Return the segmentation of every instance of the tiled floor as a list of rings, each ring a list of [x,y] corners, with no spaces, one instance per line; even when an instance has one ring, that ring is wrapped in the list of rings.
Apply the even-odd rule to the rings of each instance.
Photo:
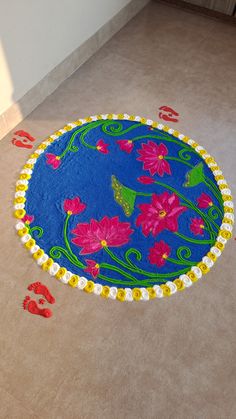
[[[196,284],[189,290],[172,297],[140,304],[123,304],[77,291],[56,281],[39,269],[21,245],[15,233],[12,212],[14,185],[20,169],[29,155],[29,150],[13,147],[10,134],[0,143],[2,207],[1,220],[1,270],[0,293],[1,303],[0,418],[93,419],[234,419],[236,410],[235,377],[236,372],[235,263],[236,242],[232,239],[220,260],[204,280]],[[235,124],[236,114],[236,40],[235,27],[168,6],[151,3],[95,55],[49,97],[18,127],[30,132],[39,142],[66,122],[96,113],[123,112],[149,117],[156,120],[159,106],[170,105],[180,113],[180,121],[175,126],[207,148],[216,158],[236,195],[236,172],[235,168],[236,148]],[[54,316],[49,320],[30,315],[20,308],[27,286],[32,280],[40,280],[49,285],[57,300],[53,310]]]

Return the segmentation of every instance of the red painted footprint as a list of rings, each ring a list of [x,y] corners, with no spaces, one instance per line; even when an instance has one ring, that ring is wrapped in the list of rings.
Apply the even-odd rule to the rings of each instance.
[[[50,309],[44,308],[39,308],[36,301],[35,300],[31,300],[29,296],[26,296],[23,302],[23,308],[32,314],[43,316],[43,317],[48,318],[52,316],[52,312]]]
[[[159,113],[159,118],[165,120],[165,121],[178,122],[177,116],[178,118],[179,114],[170,107],[168,106],[162,106],[159,108],[162,112]]]
[[[26,139],[21,139],[23,140],[19,139],[13,138],[11,142],[12,142],[12,144],[16,146],[21,148],[25,148],[32,149],[33,147],[33,145],[32,144],[28,144],[28,140]]]
[[[23,130],[19,130],[17,131],[13,134],[20,136],[20,137],[24,137],[31,141],[32,142],[36,141],[35,140],[35,138],[33,137],[27,132]]]
[[[44,296],[47,301],[51,304],[53,304],[55,303],[55,299],[51,294],[47,287],[40,282],[36,282],[29,285],[28,288],[29,291],[33,291],[35,294],[39,294]]]
[[[12,144],[18,147],[22,148],[26,148],[30,149],[34,146],[30,143],[35,141],[35,138],[33,137],[27,132],[23,130],[19,130],[14,133],[14,134],[22,138],[19,139],[15,138],[12,139]]]

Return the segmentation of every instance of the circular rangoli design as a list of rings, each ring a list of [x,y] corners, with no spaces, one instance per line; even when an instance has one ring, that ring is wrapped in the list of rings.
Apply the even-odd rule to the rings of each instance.
[[[94,116],[71,123],[46,139],[30,157],[23,168],[16,186],[15,203],[15,215],[18,220],[16,227],[21,240],[41,267],[62,282],[83,290],[122,301],[143,300],[166,296],[189,287],[207,273],[221,254],[227,240],[231,237],[233,225],[233,204],[230,190],[218,165],[204,148],[188,137],[161,124],[146,119],[125,114],[117,115],[110,114]]]

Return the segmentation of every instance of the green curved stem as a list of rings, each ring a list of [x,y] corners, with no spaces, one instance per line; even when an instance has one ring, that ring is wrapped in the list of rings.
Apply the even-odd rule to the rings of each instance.
[[[222,201],[222,197],[219,191],[217,192],[212,186],[209,182],[210,179],[206,177],[207,180],[203,182],[205,183],[205,184],[210,190],[213,194],[220,204],[222,204],[223,200]]]
[[[194,151],[186,147],[184,148],[182,148],[178,153],[178,154],[181,159],[181,160],[186,161],[191,160],[191,156],[190,155],[184,156],[184,153],[191,152],[192,152]],[[196,152],[195,153],[196,155]]]
[[[61,159],[66,155],[68,151],[70,151],[71,148],[76,136],[86,128],[85,126],[84,126],[80,128],[75,131],[72,135],[67,146],[63,152],[59,155],[60,159]]]
[[[64,151],[59,157],[62,158],[66,155],[68,151],[78,151],[78,147],[74,147],[74,149],[72,149],[74,140],[78,134],[84,131],[85,131],[87,135],[87,131],[88,132],[92,129],[102,124],[104,122],[102,121],[96,121],[89,123],[89,125],[84,125],[78,129],[73,133],[65,150]],[[85,146],[94,148],[93,147],[86,143],[83,145],[87,145]]]
[[[179,265],[186,265],[193,266],[197,264],[197,262],[189,261],[184,261],[178,260],[168,257],[166,260],[172,263]]]
[[[98,278],[99,278],[106,281],[107,282],[112,283],[114,286],[114,284],[126,286],[133,286],[134,284],[134,282],[132,281],[128,282],[130,281],[125,281],[112,278],[111,278],[100,273],[97,277]]]
[[[212,205],[208,210],[208,215],[214,219],[223,218],[223,213],[220,208],[219,209],[216,205]],[[217,212],[216,213],[214,216],[213,211]]]
[[[155,283],[157,280],[158,282],[162,281],[160,280],[165,278],[165,283],[168,279],[175,277],[176,278],[177,278],[182,274],[183,274],[189,271],[189,266],[187,267],[182,269],[178,271],[172,272],[174,273],[162,274],[163,276],[159,276],[161,274],[154,274],[149,276],[151,277],[147,280],[150,282]]]
[[[76,258],[76,257],[73,253],[71,249],[67,235],[68,225],[71,214],[69,214],[67,213],[63,229],[63,235],[66,246],[68,251],[72,256]]]
[[[156,273],[150,272],[145,271],[139,268],[134,264],[132,264],[132,266],[127,264],[117,257],[114,254],[111,250],[106,247],[104,247],[104,249],[114,261],[121,265],[127,269],[138,274],[150,277],[151,278],[156,278],[157,280],[165,278],[167,278],[179,275],[182,271],[163,274]]]
[[[194,168],[194,165],[191,164],[186,161],[176,157],[168,156],[163,157],[166,159],[164,160],[171,160],[179,162],[188,166],[192,168]]]
[[[103,280],[104,280],[113,284],[122,285],[126,287],[129,286],[134,286],[148,287],[153,285],[151,283],[157,282],[155,281],[151,279],[149,280],[151,281],[146,280],[142,280],[138,281],[138,279],[136,283],[132,282],[120,280],[112,278],[111,278],[100,273],[97,277]],[[161,280],[161,278],[158,282],[163,283],[164,283],[168,280]]]
[[[183,239],[189,242],[197,244],[213,244],[214,242],[214,240],[210,239],[212,240],[200,240],[191,238],[182,234],[178,232],[175,232],[174,234]]]
[[[44,232],[44,230],[39,226],[35,226],[31,228],[29,226],[29,233],[30,233],[32,237],[34,237],[33,233],[37,231],[38,233],[37,235],[36,233],[36,238],[41,238]]]
[[[74,265],[78,267],[83,269],[85,266],[82,262],[80,262],[76,255],[72,252],[67,235],[68,226],[70,215],[71,214],[67,214],[64,224],[63,229],[63,236],[66,247],[66,249],[60,246],[55,246],[51,248],[49,253],[52,258],[60,258],[62,254]]]
[[[141,260],[142,256],[140,252],[139,250],[138,252],[138,250],[134,248],[132,248],[128,249],[125,253],[125,259],[128,264],[129,265],[135,268],[135,265],[129,258],[130,255],[133,254],[136,256],[136,260],[139,261]]]
[[[189,247],[185,246],[181,246],[177,249],[176,253],[178,260],[183,262],[184,263],[189,262],[194,264],[195,265],[198,263],[193,261],[187,260],[185,260],[190,258],[192,253]],[[184,256],[181,254],[184,253]]]
[[[178,248],[176,254],[177,252],[177,255],[178,259],[183,260],[184,260],[183,256],[182,255],[183,252],[185,252],[185,258],[190,258],[191,256],[191,252],[190,248],[185,246],[182,246]]]
[[[51,248],[49,252],[50,256],[54,259],[58,259],[63,255],[74,265],[80,268],[84,268],[85,267],[75,256],[75,254],[73,258],[67,250],[60,246],[55,246]]]
[[[216,190],[214,191],[219,194],[222,201],[222,198],[221,193],[218,187],[212,180],[213,179],[211,179],[207,177],[207,183],[208,181],[210,185],[211,183],[212,188]]]
[[[81,134],[80,139],[81,144],[82,144],[86,147],[91,149],[96,150],[96,146],[91,145],[86,142],[85,139],[86,134],[90,131],[88,130],[85,131]]]
[[[68,232],[68,225],[71,214],[67,214],[63,229],[63,235],[65,243],[67,250],[69,253],[72,259],[75,260],[76,264],[80,267],[83,268],[85,267],[82,262],[80,262],[76,255],[72,252],[69,241],[67,236]]]
[[[103,121],[102,128],[101,126],[103,132],[108,135],[113,136],[119,136],[127,133],[143,125],[142,123],[136,123],[132,125],[126,129],[122,130],[123,126],[121,122],[112,120],[105,120],[107,121]],[[111,126],[111,131],[107,130],[107,126],[108,127]],[[116,126],[117,126],[117,128],[113,127]]]
[[[190,152],[194,154],[197,154],[194,149],[189,148],[184,146],[184,143],[182,143],[178,140],[174,140],[173,138],[166,134],[160,132],[160,134],[158,135],[151,134],[140,136],[135,137],[129,140],[132,141],[132,142],[144,139],[156,139],[166,141],[168,142],[175,143],[179,146],[186,151]]]
[[[120,265],[127,269],[130,269],[130,266],[126,263],[124,262],[115,255],[108,247],[104,247],[104,249],[109,256]],[[136,271],[135,269],[134,272]]]
[[[123,276],[133,281],[132,284],[133,282],[133,284],[137,282],[137,279],[132,275],[113,265],[106,263],[101,263],[100,266],[100,268],[104,268],[112,270],[119,273]]]

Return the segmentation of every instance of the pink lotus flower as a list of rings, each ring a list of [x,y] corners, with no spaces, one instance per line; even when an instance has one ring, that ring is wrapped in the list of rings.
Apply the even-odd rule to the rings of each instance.
[[[177,194],[171,193],[165,192],[159,195],[155,194],[152,195],[151,204],[140,204],[139,206],[141,213],[137,218],[136,225],[142,227],[142,231],[145,237],[146,237],[151,233],[154,237],[163,230],[167,229],[173,232],[178,231],[178,218],[183,212],[187,210],[186,206],[181,206]]]
[[[190,229],[194,235],[203,235],[204,233],[204,222],[202,218],[193,218],[191,221]]]
[[[109,152],[107,148],[108,148],[109,144],[107,144],[101,139],[97,141],[96,146],[97,150],[101,153],[106,154],[110,153]]]
[[[100,266],[99,265],[96,261],[88,259],[86,259],[87,267],[83,270],[88,273],[89,273],[94,277],[92,278],[96,278],[99,274],[100,270]]]
[[[120,222],[118,216],[110,218],[105,216],[99,221],[93,219],[88,223],[81,223],[76,226],[76,228],[71,232],[77,236],[71,240],[76,245],[82,248],[80,252],[83,255],[97,252],[105,247],[118,247],[127,244],[133,231],[130,227],[130,223],[124,222]]]
[[[152,177],[156,174],[162,177],[164,173],[171,174],[171,169],[169,163],[165,160],[165,156],[168,154],[168,150],[166,146],[162,143],[159,145],[149,140],[148,143],[142,143],[142,149],[138,150],[140,157],[137,158],[138,161],[143,161],[143,170],[149,170]]]
[[[82,212],[86,207],[86,205],[81,202],[80,197],[76,197],[72,199],[66,199],[63,204],[64,211],[68,213],[66,214],[78,214]]]
[[[155,181],[156,180],[151,177],[147,176],[139,176],[141,177],[137,178],[138,181],[143,184],[153,184]]]
[[[132,140],[119,140],[115,141],[117,142],[121,150],[128,153],[131,153],[133,149],[134,145]]]
[[[34,217],[33,215],[29,215],[27,214],[22,218],[22,222],[24,222],[26,224],[30,224],[34,221]]]
[[[171,252],[171,248],[168,246],[169,245],[162,240],[160,242],[156,242],[153,247],[149,249],[150,251],[148,258],[151,264],[154,264],[158,266],[159,267],[163,266],[166,262],[166,260],[170,254]]]
[[[213,205],[213,203],[211,197],[205,193],[202,193],[198,199],[197,197],[198,207],[200,208],[204,208],[202,209],[208,208],[208,207]]]
[[[52,169],[57,169],[61,164],[61,162],[60,157],[50,153],[47,153],[46,156],[47,160],[46,161],[47,164],[52,166],[54,168]]]

